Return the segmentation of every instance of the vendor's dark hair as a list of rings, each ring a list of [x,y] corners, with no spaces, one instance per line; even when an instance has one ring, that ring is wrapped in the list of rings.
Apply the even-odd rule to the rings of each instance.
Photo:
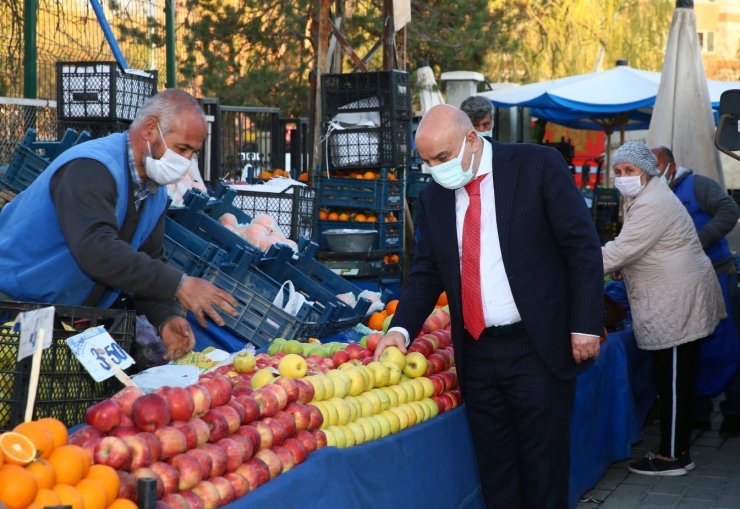
[[[662,155],[662,156],[666,162],[667,163],[674,163],[675,161],[674,155],[670,149],[664,146],[659,146],[655,148],[656,152],[657,152]]]
[[[479,121],[489,114],[493,114],[493,106],[491,101],[481,96],[470,96],[461,103],[460,109],[468,115],[473,123],[475,123]]]

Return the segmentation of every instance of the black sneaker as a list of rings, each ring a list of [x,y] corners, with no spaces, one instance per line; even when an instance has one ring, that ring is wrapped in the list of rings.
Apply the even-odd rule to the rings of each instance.
[[[731,438],[735,438],[740,436],[740,415],[726,415],[723,420],[719,430],[719,436],[726,439]]]
[[[687,470],[681,463],[679,459],[669,461],[661,459],[652,453],[648,453],[644,458],[638,461],[631,463],[628,468],[631,472],[642,475],[663,476],[678,476],[688,474]]]
[[[691,458],[689,452],[687,451],[680,454],[678,458],[679,463],[685,470],[689,471],[695,468],[695,464]]]

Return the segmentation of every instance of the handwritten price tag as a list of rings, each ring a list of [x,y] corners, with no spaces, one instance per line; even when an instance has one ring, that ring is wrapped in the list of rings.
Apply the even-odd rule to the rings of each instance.
[[[116,375],[116,371],[126,369],[135,362],[115,341],[108,333],[103,326],[97,326],[77,335],[71,337],[66,340],[67,344],[77,358],[96,382],[100,382]]]
[[[19,361],[33,354],[36,349],[36,343],[39,331],[43,329],[45,331],[43,348],[50,348],[52,340],[53,323],[55,308],[52,306],[30,311],[19,313],[16,322],[16,327],[20,322],[20,335],[17,360]]]

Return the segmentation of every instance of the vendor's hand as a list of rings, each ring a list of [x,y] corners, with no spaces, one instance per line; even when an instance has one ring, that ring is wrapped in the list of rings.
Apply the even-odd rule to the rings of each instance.
[[[175,316],[170,319],[160,326],[160,335],[167,351],[165,355],[165,360],[173,360],[179,358],[192,351],[195,345],[194,335],[189,322],[184,318],[180,316]]]
[[[572,333],[571,338],[573,356],[576,363],[595,358],[598,356],[600,348],[600,338],[592,336],[580,334]]]
[[[236,316],[236,311],[234,308],[236,301],[230,294],[223,290],[216,287],[212,284],[204,279],[187,276],[175,295],[176,299],[188,310],[192,312],[196,317],[201,326],[206,327],[206,314],[218,325],[223,327],[224,321],[214,307],[219,308],[226,313],[232,316]]]
[[[386,348],[390,346],[397,346],[401,352],[405,354],[406,350],[405,343],[406,339],[402,333],[397,331],[392,331],[385,335],[378,343],[375,350],[373,360],[378,361],[381,355]]]

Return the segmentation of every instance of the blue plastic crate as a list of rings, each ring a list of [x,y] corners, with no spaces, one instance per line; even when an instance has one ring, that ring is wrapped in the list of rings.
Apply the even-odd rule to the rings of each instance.
[[[375,250],[392,251],[400,252],[402,248],[403,233],[402,222],[398,221],[392,222],[358,222],[344,221],[318,220],[318,244],[320,249],[328,250],[329,247],[323,232],[330,229],[348,229],[377,230],[378,233],[371,249]]]
[[[38,155],[26,146],[18,146],[5,174],[0,179],[0,186],[11,190],[16,193],[19,193],[26,189],[49,165],[49,161]]]
[[[407,187],[406,194],[408,198],[414,199],[418,198],[420,192],[432,179],[431,174],[426,174],[419,171],[407,171]]]
[[[325,207],[347,207],[369,209],[397,210],[403,207],[403,194],[404,184],[403,180],[395,180],[383,179],[371,180],[336,177],[329,178],[322,176],[320,186],[321,205]]]

